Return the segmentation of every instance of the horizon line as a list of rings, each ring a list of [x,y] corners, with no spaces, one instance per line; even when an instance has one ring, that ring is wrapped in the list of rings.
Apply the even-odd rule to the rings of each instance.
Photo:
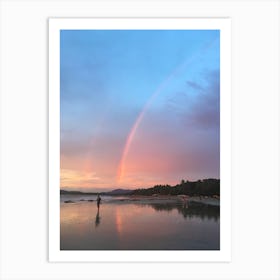
[[[132,190],[143,189],[147,189],[152,188],[159,185],[168,185],[172,187],[173,187],[181,183],[181,182],[178,183],[173,185],[166,183],[167,184],[162,183],[156,184],[152,186],[142,187],[136,187],[131,189],[124,186],[122,187],[107,187],[109,188],[103,187],[97,188],[99,187],[83,187],[79,186],[73,187],[64,186],[60,186],[60,190],[66,190],[66,191],[70,189],[73,191],[81,191],[82,193],[81,189],[86,192],[87,188],[90,191],[96,190],[97,192],[107,192],[120,189],[123,190]],[[220,178],[205,178],[203,179],[191,180],[185,179],[187,180],[183,179],[180,181],[184,180],[186,182],[194,182],[208,180],[220,180]],[[101,188],[101,191],[100,190]]]

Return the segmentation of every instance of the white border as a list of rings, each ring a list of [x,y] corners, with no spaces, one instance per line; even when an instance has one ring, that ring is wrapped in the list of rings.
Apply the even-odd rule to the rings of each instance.
[[[231,21],[229,18],[217,19],[156,18],[121,18],[69,19],[63,19],[53,18],[49,20],[49,218],[49,252],[49,261],[85,262],[89,261],[96,262],[112,261],[119,262],[137,262],[141,261],[150,262],[180,262],[184,261],[189,262],[229,262],[231,258],[231,139],[231,38]],[[220,112],[221,138],[220,176],[221,180],[221,210],[220,221],[221,229],[220,234],[221,238],[220,251],[98,251],[98,255],[95,251],[60,251],[60,226],[59,173],[59,153],[60,149],[59,145],[60,125],[60,82],[59,78],[60,68],[60,29],[157,29],[220,29],[220,72],[221,70],[220,89],[221,96],[220,100],[221,108]]]

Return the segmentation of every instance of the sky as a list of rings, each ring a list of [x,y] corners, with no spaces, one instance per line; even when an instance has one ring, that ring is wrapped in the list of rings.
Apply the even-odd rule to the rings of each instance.
[[[106,190],[120,188],[130,189],[151,187],[157,184],[176,184],[183,180],[194,180],[220,177],[220,35],[218,30],[62,30],[60,35],[60,180],[62,189],[88,190]]]

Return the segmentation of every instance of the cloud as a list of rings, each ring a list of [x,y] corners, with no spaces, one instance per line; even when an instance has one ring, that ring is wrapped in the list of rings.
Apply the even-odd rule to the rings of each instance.
[[[60,176],[61,187],[81,186],[80,185],[86,186],[87,185],[91,186],[95,184],[100,181],[100,177],[96,176],[96,172],[88,172],[77,170],[65,169],[61,169]]]
[[[206,77],[207,85],[204,89],[200,89],[201,94],[199,95],[190,111],[190,114],[187,114],[185,121],[191,123],[195,126],[201,127],[203,129],[210,129],[215,128],[219,129],[220,117],[220,75],[219,71],[210,71]]]
[[[171,97],[167,100],[166,104],[166,108],[168,112],[177,115],[180,120],[186,128],[201,129],[203,130],[208,129],[215,129],[219,130],[220,114],[220,74],[218,70],[213,71],[208,71],[201,76],[202,80],[201,85],[196,82],[186,82],[191,89],[191,91],[187,89],[183,90],[173,93]]]
[[[198,83],[191,81],[187,81],[187,85],[190,87],[191,87],[195,90],[199,90],[199,91],[203,90],[203,86],[202,88]]]
[[[219,177],[219,158],[220,152],[219,129],[219,97],[220,93],[219,84],[219,71],[212,71],[205,74],[203,86],[196,87],[196,92],[180,91],[173,93],[171,97],[166,96],[166,102],[161,108],[157,107],[152,107],[147,111],[143,120],[136,133],[131,145],[125,164],[125,181],[128,178],[133,178],[132,174],[142,174],[142,178],[150,178],[146,180],[140,180],[142,184],[148,183],[148,181],[160,183],[174,183],[183,178],[194,179],[198,179],[210,177]]]

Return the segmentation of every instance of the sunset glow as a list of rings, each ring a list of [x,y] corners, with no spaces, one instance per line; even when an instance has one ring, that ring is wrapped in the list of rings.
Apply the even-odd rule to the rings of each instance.
[[[219,31],[213,30],[63,30],[60,34],[60,64],[61,144],[60,161],[61,169],[60,180],[62,189],[89,190],[100,190],[120,188],[130,189],[154,186],[156,184],[176,184],[183,179],[194,180],[206,178],[219,178],[220,136],[220,36]],[[118,218],[117,225],[121,232],[122,221]]]

